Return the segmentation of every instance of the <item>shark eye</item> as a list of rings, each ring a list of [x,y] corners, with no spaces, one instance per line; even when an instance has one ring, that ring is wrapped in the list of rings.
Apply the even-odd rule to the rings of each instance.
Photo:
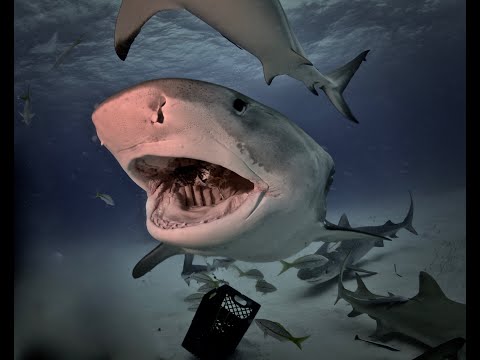
[[[233,102],[233,107],[240,115],[244,113],[247,107],[247,103],[244,101],[238,98]]]

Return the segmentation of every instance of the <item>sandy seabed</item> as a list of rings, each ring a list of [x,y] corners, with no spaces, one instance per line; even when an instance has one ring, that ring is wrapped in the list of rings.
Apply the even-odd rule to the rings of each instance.
[[[157,243],[122,246],[121,238],[126,233],[114,228],[119,240],[116,248],[102,246],[102,239],[98,239],[98,246],[82,246],[81,242],[74,248],[62,249],[62,255],[55,253],[56,249],[40,249],[37,258],[15,283],[15,359],[21,359],[20,353],[33,346],[47,346],[65,359],[109,359],[141,359],[191,360],[195,358],[180,346],[194,316],[183,299],[199,287],[193,280],[189,287],[180,277],[184,256],[171,257],[140,280],[131,278],[131,270],[138,260]],[[257,268],[263,272],[266,280],[278,287],[276,292],[263,295],[256,292],[254,280],[239,277],[234,268],[217,270],[214,275],[229,282],[231,286],[262,305],[256,317],[280,322],[296,337],[311,335],[302,345],[303,351],[290,342],[280,342],[270,337],[265,337],[253,322],[231,358],[246,360],[294,359],[371,360],[410,360],[422,353],[426,348],[396,337],[387,344],[401,350],[393,352],[354,340],[355,334],[365,339],[376,329],[375,321],[365,315],[348,319],[351,306],[341,299],[334,307],[337,291],[337,280],[319,285],[312,285],[297,279],[295,268],[277,277],[281,267],[279,262],[252,264],[236,262],[241,269]],[[374,248],[357,266],[379,273],[363,278],[367,286],[374,293],[385,295],[390,291],[397,295],[412,297],[418,292],[418,273],[424,269],[435,278],[450,299],[464,303],[466,294],[466,228],[465,189],[447,193],[424,196],[414,193],[415,209],[413,224],[419,235],[414,235],[405,230],[400,230],[397,239],[385,243],[384,248]],[[372,205],[354,204],[349,208],[329,209],[328,220],[337,222],[342,212],[347,212],[352,226],[379,225],[390,219],[395,222],[402,221],[408,209],[409,197],[405,196],[385,199]],[[316,251],[322,243],[314,243],[290,259]],[[354,291],[356,283],[349,275],[344,281],[347,288]],[[195,263],[204,264],[204,257],[195,257]],[[400,276],[395,275],[394,264]]]

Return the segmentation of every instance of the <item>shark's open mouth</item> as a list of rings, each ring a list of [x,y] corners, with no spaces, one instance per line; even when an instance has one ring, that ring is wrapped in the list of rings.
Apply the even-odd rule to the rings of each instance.
[[[136,177],[146,184],[148,195],[153,204],[147,214],[155,225],[163,229],[171,229],[182,228],[207,223],[221,218],[233,212],[240,207],[255,187],[253,182],[222,166],[203,161],[187,158],[176,158],[148,155],[134,159],[130,168]]]

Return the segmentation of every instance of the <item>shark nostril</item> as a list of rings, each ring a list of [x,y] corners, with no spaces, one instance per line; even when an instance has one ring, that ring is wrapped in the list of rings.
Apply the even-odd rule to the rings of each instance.
[[[161,108],[159,108],[157,115],[157,122],[162,123],[163,123],[164,119],[164,116]]]
[[[162,109],[165,104],[166,104],[166,100],[162,95],[159,99],[159,104],[158,109],[155,114],[152,115],[152,123],[163,123],[164,121],[164,115]]]

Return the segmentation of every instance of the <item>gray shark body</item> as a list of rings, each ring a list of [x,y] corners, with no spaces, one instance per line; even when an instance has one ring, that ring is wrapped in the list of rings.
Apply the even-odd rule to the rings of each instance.
[[[374,247],[384,247],[383,239],[373,239],[370,241],[350,241],[331,244],[325,243],[314,253],[323,256],[330,260],[327,263],[319,267],[307,269],[302,269],[298,271],[297,276],[300,279],[313,284],[320,284],[335,278],[340,272],[343,259],[350,253],[350,256],[347,265],[347,270],[351,270],[360,271],[368,273],[372,272],[357,268],[354,265],[359,261]],[[345,213],[341,217],[338,226],[346,228],[359,230],[378,235],[396,238],[397,232],[401,229],[405,229],[416,235],[417,233],[412,224],[414,209],[413,199],[410,193],[410,206],[407,214],[403,221],[399,223],[394,223],[389,220],[384,224],[379,226],[365,226],[352,228]],[[330,226],[334,226],[330,222]]]
[[[247,51],[259,59],[263,66],[265,80],[269,86],[275,76],[285,74],[302,82],[313,94],[318,95],[316,88],[323,90],[334,106],[346,117],[351,121],[358,122],[343,97],[343,92],[360,65],[366,58],[368,50],[361,53],[351,61],[326,75],[321,74],[308,59],[303,49],[292,30],[279,0],[181,0],[123,0],[117,18],[115,33],[115,49],[120,59],[125,60],[133,42],[140,32],[144,24],[159,11],[184,9],[205,22],[238,47]]]
[[[419,275],[419,291],[417,295],[410,299],[399,297],[392,294],[385,296],[374,294],[369,291],[358,274],[356,274],[357,290],[353,292],[345,288],[343,284],[343,272],[348,259],[348,255],[343,264],[338,283],[338,292],[337,301],[342,298],[349,303],[354,310],[347,316],[354,317],[365,313],[377,322],[376,331],[370,336],[379,340],[385,340],[391,336],[398,333],[417,340],[431,347],[435,347],[454,338],[466,338],[466,305],[453,301],[447,298],[435,280],[427,273],[422,271]]]

